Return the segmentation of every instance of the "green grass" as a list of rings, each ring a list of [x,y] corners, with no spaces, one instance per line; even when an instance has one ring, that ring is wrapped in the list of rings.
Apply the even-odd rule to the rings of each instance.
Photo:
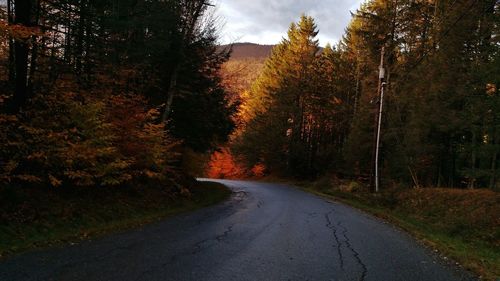
[[[159,188],[127,189],[121,190],[95,189],[66,192],[30,190],[21,190],[5,189],[0,191],[0,258],[36,248],[43,248],[55,245],[95,238],[110,233],[122,231],[160,220],[173,215],[212,205],[228,198],[231,193],[229,189],[220,184],[211,182],[200,182],[190,187],[191,196],[174,196],[167,190]]]
[[[498,222],[494,221],[495,214],[485,220],[478,217],[474,219],[473,215],[468,214],[489,204],[494,206],[484,212],[496,211],[499,206],[495,205],[498,199],[484,198],[484,202],[477,198],[473,202],[478,206],[462,206],[463,211],[452,211],[464,199],[460,196],[453,194],[463,192],[454,190],[449,192],[442,189],[433,197],[425,198],[426,202],[420,204],[432,206],[426,210],[419,210],[408,206],[407,201],[402,203],[403,199],[382,199],[369,193],[353,193],[327,187],[312,183],[299,183],[303,190],[325,197],[342,202],[372,214],[396,225],[405,230],[429,247],[439,251],[441,255],[459,263],[465,268],[475,273],[483,279],[495,281],[500,277],[500,252],[498,232]],[[444,204],[439,193],[447,194],[447,200],[454,199],[456,200]],[[471,192],[464,191],[462,197],[473,197]],[[431,189],[426,193],[432,193]]]

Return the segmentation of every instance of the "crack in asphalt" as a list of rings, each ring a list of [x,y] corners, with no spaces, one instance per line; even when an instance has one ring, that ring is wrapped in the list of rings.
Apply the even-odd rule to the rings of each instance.
[[[373,218],[344,205],[331,202],[324,204],[322,199],[299,193],[294,189],[250,184],[247,191],[232,187],[233,193],[229,200],[219,205],[172,218],[143,228],[66,249],[55,249],[40,253],[24,254],[4,263],[0,262],[0,280],[7,280],[167,280],[270,280],[280,278],[284,280],[325,280],[364,281],[371,278],[379,280],[439,280],[444,281],[475,280],[461,269],[455,273],[449,270],[424,249],[403,234]],[[367,239],[363,234],[368,232],[376,234]],[[384,262],[389,254],[391,259]],[[236,188],[244,184],[235,184]]]
[[[220,220],[221,218],[220,213],[226,213],[222,218],[226,218],[230,217],[236,213],[235,206],[244,200],[248,195],[248,193],[244,191],[234,191],[231,197],[230,201],[222,205],[222,210],[220,209],[215,209],[211,211],[205,216],[204,217],[197,220],[196,224],[199,225],[205,222],[214,218],[216,218],[216,220]]]
[[[350,240],[347,235],[347,229],[340,221],[336,224],[343,229],[342,234],[345,239],[345,244],[348,249],[352,252],[354,257],[359,265],[360,265],[362,269],[362,273],[360,277],[359,281],[364,281],[368,272],[366,265],[365,265],[361,259],[359,254],[353,247],[350,242]]]
[[[233,226],[235,225],[230,225],[232,226],[227,227],[226,231],[223,231],[225,232],[221,235],[218,235],[216,238],[217,241],[220,242],[225,238],[227,237],[230,232],[232,232]]]
[[[261,208],[264,203],[263,201],[259,200],[257,204],[257,207],[260,208]]]
[[[210,241],[214,240],[218,242],[222,242],[229,234],[233,229],[234,223],[226,228],[222,234],[214,236],[216,238],[209,238],[201,240],[193,244],[193,250],[191,251],[183,252],[175,254],[168,259],[168,261],[154,266],[149,267],[148,269],[141,272],[136,280],[144,280],[145,276],[152,273],[157,270],[165,267],[174,263],[178,259],[184,256],[195,255],[202,251],[207,247],[203,247],[204,244]],[[196,224],[200,225],[208,219],[211,219],[222,213],[227,213],[222,218],[228,218],[237,213],[235,206],[239,203],[243,201],[248,195],[248,193],[240,190],[241,191],[234,191],[231,197],[231,199],[223,209],[223,211],[219,210],[214,210],[207,216],[201,219],[197,220]]]
[[[161,268],[163,268],[173,263],[178,259],[184,256],[195,255],[199,253],[204,249],[203,245],[208,242],[214,240],[218,242],[222,242],[229,234],[233,230],[234,224],[227,227],[222,234],[215,236],[215,238],[209,238],[201,240],[193,244],[194,251],[186,252],[182,252],[174,255],[170,257],[168,261],[155,266],[152,266],[140,273],[136,280],[144,280],[144,276],[145,276]],[[244,191],[234,191],[231,199],[232,203],[228,203],[224,210],[227,214],[222,217],[227,218],[232,216],[238,211],[233,208],[237,205],[233,203],[239,203],[243,201],[248,195],[248,193]],[[199,225],[204,222],[206,222],[207,218],[210,219],[216,215],[222,212],[219,210],[214,210],[207,216],[197,221],[196,224]]]
[[[142,272],[136,280],[144,280],[144,276],[148,275],[158,269],[163,268],[175,262],[179,258],[183,256],[195,255],[199,253],[204,249],[209,247],[203,247],[204,244],[210,241],[214,241],[221,242],[226,238],[233,229],[234,225],[230,225],[232,226],[227,227],[225,231],[222,234],[218,235],[214,238],[209,238],[201,240],[197,242],[193,245],[194,250],[188,253],[180,253],[172,256],[169,261],[155,266],[153,266],[146,270]]]
[[[343,256],[341,248],[342,244],[337,234],[337,230],[330,218],[329,215],[333,213],[334,210],[332,208],[332,210],[324,215],[327,223],[326,226],[327,227],[331,229],[336,242],[335,247],[337,249],[337,253],[339,257],[340,265],[340,267],[343,271],[344,269],[344,263]]]

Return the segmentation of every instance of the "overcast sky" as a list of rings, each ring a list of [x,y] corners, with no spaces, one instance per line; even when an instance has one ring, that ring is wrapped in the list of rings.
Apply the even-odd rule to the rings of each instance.
[[[329,42],[333,44],[337,42],[342,35],[351,18],[350,11],[354,11],[359,7],[362,0],[216,0],[218,8],[217,13],[225,24],[221,34],[223,43],[240,42],[250,42],[262,44],[277,44],[285,34],[288,29],[291,22],[297,21],[302,13],[309,15],[314,17],[318,26],[320,32],[318,37],[322,46]]]

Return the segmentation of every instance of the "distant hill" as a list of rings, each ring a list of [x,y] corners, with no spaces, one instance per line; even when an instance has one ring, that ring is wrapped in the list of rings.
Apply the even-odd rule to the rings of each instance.
[[[236,43],[232,44],[232,47],[231,60],[244,60],[248,59],[255,60],[264,60],[268,58],[271,54],[272,50],[275,45],[262,45],[254,43],[248,43]],[[222,49],[229,48],[231,45],[223,45],[218,48]],[[318,55],[322,53],[323,49],[322,47],[319,47]]]
[[[235,43],[231,46],[233,46],[233,51],[231,55],[231,60],[252,59],[265,59],[269,57],[274,46],[275,45],[262,45],[251,43]],[[229,47],[229,45],[225,45],[220,48],[225,48]]]

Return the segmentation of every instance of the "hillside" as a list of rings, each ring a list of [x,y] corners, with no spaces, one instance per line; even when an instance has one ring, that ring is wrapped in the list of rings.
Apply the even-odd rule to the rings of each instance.
[[[236,43],[232,45],[232,50],[231,58],[232,60],[251,59],[264,59],[268,57],[271,53],[273,45],[261,45],[253,43]],[[227,48],[231,45],[225,45],[221,47]]]

